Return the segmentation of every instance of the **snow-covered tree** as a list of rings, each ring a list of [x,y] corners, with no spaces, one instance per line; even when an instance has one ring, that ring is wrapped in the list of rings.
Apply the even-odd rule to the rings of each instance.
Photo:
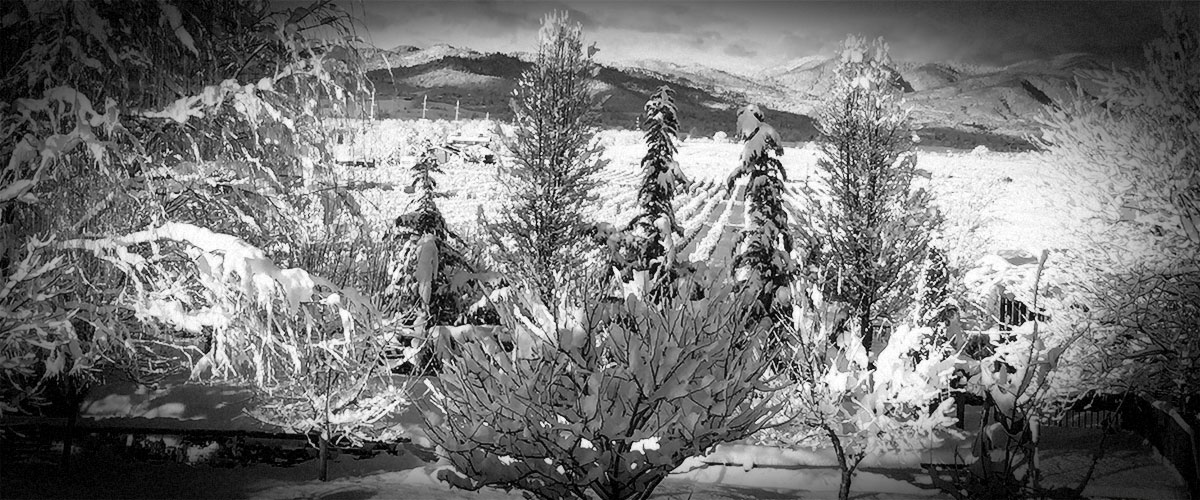
[[[279,268],[264,252],[240,239],[184,223],[169,223],[121,236],[63,241],[60,247],[108,261],[131,282],[127,294],[113,305],[128,310],[143,322],[152,339],[170,331],[212,332],[213,345],[191,362],[193,378],[215,377],[251,383],[265,402],[251,414],[264,421],[303,433],[318,431],[324,464],[328,442],[337,437],[359,442],[372,432],[374,423],[404,403],[404,392],[388,383],[383,354],[391,340],[378,334],[378,313],[367,298],[299,268]],[[175,249],[188,258],[184,266],[163,266],[160,259],[143,257],[129,249],[149,245]],[[176,284],[161,290],[155,283]]]
[[[614,304],[598,289],[567,323],[557,323],[545,313],[508,315],[503,322],[511,330],[538,338],[531,351],[505,353],[491,336],[462,334],[479,340],[461,343],[462,354],[448,357],[439,387],[430,387],[434,407],[422,408],[431,439],[443,449],[458,473],[444,471],[439,476],[457,487],[474,490],[485,486],[516,487],[542,499],[645,499],[684,459],[706,453],[718,443],[745,438],[758,430],[774,416],[774,409],[758,392],[767,388],[762,376],[773,353],[763,342],[769,321],[753,321],[756,294],[738,292],[732,284],[694,276],[677,283],[681,291],[698,286],[708,292],[698,301],[675,292],[653,302],[633,294]]]
[[[528,282],[547,305],[555,303],[570,284],[592,271],[587,257],[591,225],[587,223],[586,210],[594,201],[593,189],[598,184],[595,175],[604,165],[599,159],[601,149],[595,141],[595,100],[590,83],[599,69],[591,58],[594,48],[584,49],[581,24],[569,22],[566,12],[555,12],[545,16],[539,35],[539,45],[531,67],[519,77],[511,102],[515,123],[515,137],[505,139],[515,164],[501,166],[499,180],[511,197],[495,221],[486,223],[492,244],[499,248],[500,271],[513,280]]]
[[[738,167],[728,176],[726,188],[731,193],[738,178],[748,177],[746,196],[749,206],[750,219],[735,244],[735,255],[732,266],[740,280],[751,284],[760,291],[759,307],[762,314],[771,316],[789,303],[787,297],[788,286],[797,267],[790,254],[792,250],[792,238],[782,198],[786,173],[777,156],[784,154],[780,138],[773,127],[763,121],[763,113],[757,105],[747,105],[738,111],[738,134],[745,142]]]
[[[470,264],[461,249],[466,243],[449,228],[435,200],[446,195],[438,191],[434,175],[443,173],[437,155],[437,148],[429,147],[418,159],[412,170],[413,174],[412,187],[420,193],[415,209],[398,217],[395,221],[402,244],[397,292],[416,299],[403,301],[419,313],[419,322],[431,325],[457,325],[465,320],[468,305],[474,301],[469,281],[473,278],[474,266]]]
[[[0,109],[0,155],[3,159],[0,212],[4,228],[0,267],[14,287],[6,298],[16,300],[33,277],[44,281],[35,307],[48,322],[6,336],[0,371],[34,369],[34,382],[67,374],[80,377],[113,363],[141,377],[183,368],[171,347],[223,374],[265,382],[275,377],[272,365],[255,355],[278,347],[272,334],[284,328],[270,322],[292,312],[272,290],[300,274],[272,274],[306,237],[300,213],[314,204],[333,212],[347,206],[345,190],[330,185],[330,159],[321,120],[367,89],[355,49],[342,39],[326,40],[312,36],[315,27],[344,34],[351,28],[345,12],[330,4],[272,11],[255,2],[132,3],[118,9],[99,1],[15,3],[5,8],[0,93],[13,99]],[[20,300],[5,305],[24,308]]]
[[[794,385],[775,393],[772,398],[781,403],[780,427],[761,432],[756,438],[759,442],[779,446],[817,449],[832,447],[841,472],[839,499],[848,500],[855,472],[866,457],[919,456],[930,448],[939,446],[956,421],[952,411],[953,400],[943,398],[957,359],[947,357],[941,349],[927,347],[922,344],[932,333],[930,329],[902,326],[896,330],[887,346],[873,356],[865,350],[855,326],[843,330],[838,324],[852,309],[847,305],[826,298],[819,284],[800,277],[792,286],[795,299],[790,326],[795,340],[789,345]]]
[[[817,164],[829,187],[830,200],[814,200],[809,222],[801,229],[818,248],[810,249],[809,256],[820,261],[811,263],[824,270],[823,293],[851,306],[850,318],[868,353],[874,348],[879,321],[897,321],[911,304],[932,233],[941,218],[930,206],[930,196],[924,189],[912,189],[916,161],[911,132],[897,92],[892,86],[887,46],[881,39],[869,44],[861,37],[849,36],[843,46],[836,85],[818,116],[822,157]]]
[[[952,322],[956,322],[959,308],[956,299],[952,294],[954,290],[951,283],[952,275],[944,251],[935,245],[930,245],[927,256],[916,291],[917,306],[914,310],[914,322],[916,326],[931,329],[933,335],[926,340],[926,344],[949,348],[954,340],[948,337]]]
[[[664,85],[654,93],[646,103],[642,125],[648,151],[642,160],[642,181],[638,194],[639,212],[631,221],[622,242],[624,247],[618,249],[621,267],[619,279],[625,282],[636,281],[640,277],[647,282],[643,286],[655,296],[661,291],[673,289],[669,284],[679,277],[679,265],[675,238],[683,236],[682,228],[678,225],[672,204],[677,188],[690,184],[674,158],[677,148],[675,144],[679,125],[672,90]]]
[[[1085,72],[1081,76],[1092,84],[1047,112],[1043,125],[1042,146],[1048,150],[1047,173],[1061,189],[1057,198],[1072,224],[1062,232],[1072,237],[1071,250],[1046,272],[1049,282],[1062,290],[1044,302],[1054,320],[1050,334],[1059,333],[1053,343],[1073,342],[1064,355],[1064,365],[1083,368],[1070,380],[1059,379],[1077,386],[1073,393],[1088,389],[1144,391],[1179,405],[1200,406],[1200,336],[1194,335],[1200,326],[1200,224],[1200,63],[1200,16],[1194,8],[1174,8],[1165,14],[1163,35],[1145,46],[1145,64],[1139,69]]]
[[[843,48],[838,82],[818,121],[823,137],[818,165],[829,185],[830,199],[816,199],[800,232],[806,243],[804,269],[796,273],[788,294],[792,308],[792,357],[787,368],[795,385],[775,395],[785,403],[784,416],[792,418],[786,426],[764,434],[763,439],[790,446],[832,447],[842,472],[839,498],[848,498],[855,470],[866,457],[900,453],[920,453],[943,437],[942,431],[953,425],[952,400],[944,398],[955,362],[940,345],[930,345],[931,328],[899,326],[889,339],[875,343],[877,319],[902,320],[901,313],[911,308],[931,233],[939,218],[928,208],[929,194],[911,188],[915,163],[905,116],[892,89],[886,49],[881,40],[870,46],[861,38],[849,37]]]

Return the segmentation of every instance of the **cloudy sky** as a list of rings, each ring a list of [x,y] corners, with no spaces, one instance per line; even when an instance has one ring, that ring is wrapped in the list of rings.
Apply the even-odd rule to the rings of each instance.
[[[752,71],[808,55],[830,54],[849,32],[887,39],[894,59],[920,61],[951,61],[987,65],[1000,65],[1071,52],[1087,52],[1110,58],[1119,64],[1140,59],[1142,45],[1159,34],[1164,3],[1143,1],[1132,2],[892,1],[808,1],[798,2],[745,0],[647,1],[562,0],[558,1],[471,0],[416,1],[347,0],[343,5],[364,19],[367,39],[379,47],[390,48],[401,44],[423,46],[441,43],[488,52],[533,51],[541,16],[554,9],[569,11],[571,18],[583,23],[586,38],[602,49],[596,57],[604,63],[653,58],[685,64],[698,63],[729,70]]]

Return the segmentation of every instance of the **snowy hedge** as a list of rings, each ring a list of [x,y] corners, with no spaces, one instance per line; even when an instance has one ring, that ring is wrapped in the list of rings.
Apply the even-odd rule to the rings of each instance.
[[[762,344],[768,324],[752,322],[753,293],[735,293],[730,285],[686,281],[677,283],[684,291],[700,285],[708,290],[703,300],[665,299],[651,305],[634,295],[617,304],[595,297],[567,323],[541,322],[521,314],[507,318],[504,325],[513,330],[537,324],[534,349],[504,353],[492,339],[464,343],[457,352],[445,354],[445,373],[433,388],[435,407],[423,408],[430,434],[462,476],[444,472],[442,478],[461,488],[477,489],[487,485],[521,488],[540,498],[590,498],[589,493],[605,499],[648,498],[656,486],[687,457],[701,455],[718,443],[744,438],[763,427],[776,411],[759,394],[767,386],[761,377],[772,354]]]

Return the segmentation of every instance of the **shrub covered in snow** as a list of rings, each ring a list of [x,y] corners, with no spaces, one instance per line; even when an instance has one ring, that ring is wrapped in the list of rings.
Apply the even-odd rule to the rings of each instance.
[[[67,256],[54,251],[53,241],[30,238],[23,247],[7,248],[8,258],[15,258],[4,266],[0,291],[0,331],[6,332],[0,340],[0,374],[5,382],[0,387],[0,415],[17,412],[28,412],[44,403],[43,391],[52,381],[73,377],[85,380],[94,378],[93,369],[102,358],[107,346],[80,338],[72,321],[78,313],[61,300],[69,291],[64,270],[69,267],[64,261]],[[0,206],[13,201],[0,198]]]
[[[815,448],[832,447],[842,472],[838,498],[848,499],[854,473],[867,455],[919,454],[940,444],[956,421],[952,413],[953,400],[945,397],[956,361],[938,346],[930,346],[925,342],[933,335],[931,329],[902,326],[893,333],[886,347],[873,353],[866,351],[855,327],[840,330],[837,325],[849,310],[848,305],[825,299],[820,285],[802,279],[793,284],[795,301],[791,325],[795,338],[790,345],[792,386],[775,393],[772,398],[781,402],[780,427],[761,432],[756,438],[757,442],[779,446]]]
[[[440,384],[431,387],[435,408],[423,408],[431,436],[462,476],[445,471],[441,477],[459,487],[473,490],[489,485],[524,489],[539,499],[648,498],[659,483],[688,457],[701,455],[718,443],[743,438],[760,429],[773,415],[773,409],[759,397],[766,360],[774,356],[762,342],[767,322],[753,323],[751,307],[756,295],[736,293],[730,284],[679,282],[682,291],[697,285],[708,289],[704,299],[668,298],[653,304],[633,295],[615,304],[595,295],[566,322],[555,322],[546,314],[509,316],[505,321],[507,328],[528,330],[539,340],[529,352],[503,353],[492,340],[464,343],[459,354],[447,357]]]
[[[1097,388],[1109,391],[1130,390],[1145,391],[1178,404],[1200,408],[1200,335],[1200,245],[1200,109],[1195,101],[1200,89],[1200,19],[1194,8],[1179,8],[1166,12],[1163,35],[1147,45],[1145,67],[1135,70],[1089,71],[1085,76],[1100,83],[1098,90],[1065,100],[1059,109],[1049,110],[1043,124],[1043,145],[1052,159],[1046,162],[1053,183],[1061,187],[1058,200],[1071,225],[1062,230],[1073,237],[1072,249],[1047,270],[1047,278],[1063,291],[1045,302],[1054,320],[1049,333],[1056,336],[1048,344],[1072,342],[1063,364],[1080,369],[1072,378],[1059,378],[1061,383],[1076,386],[1064,394]]]
[[[172,339],[171,333],[209,334],[208,346],[175,346],[190,359],[193,378],[216,378],[247,382],[260,392],[263,402],[251,415],[266,422],[302,433],[319,432],[322,457],[329,440],[338,437],[360,442],[383,431],[373,425],[405,402],[405,392],[388,382],[384,354],[392,340],[380,333],[380,316],[369,300],[356,292],[298,268],[279,268],[263,251],[237,238],[188,224],[170,223],[118,237],[65,240],[62,248],[91,255],[112,265],[127,281],[125,292],[113,305],[134,313],[150,337]],[[165,265],[159,256],[144,257],[130,249],[146,245],[186,257],[174,265]],[[159,283],[177,284],[160,289]]]
[[[973,451],[976,460],[969,464],[968,473],[941,487],[958,496],[989,498],[1044,498],[1055,492],[1042,485],[1039,452],[1041,427],[1058,419],[1072,401],[1080,397],[1081,375],[1086,372],[1086,365],[1070,365],[1063,355],[1073,342],[1061,336],[1061,317],[1051,322],[1030,321],[1012,330],[1012,339],[997,346],[993,353],[978,363],[978,371],[968,380],[967,389],[985,397],[986,404],[981,419],[981,432],[976,436]],[[1049,253],[1043,250],[1029,284],[1032,309],[1038,310],[1040,294],[1045,290],[1042,279]],[[1090,473],[1074,491],[1077,496],[1090,478]]]
[[[38,264],[30,275],[49,280],[39,305],[55,322],[42,329],[15,330],[25,339],[7,338],[3,367],[26,367],[32,357],[44,375],[87,372],[102,361],[123,364],[132,373],[161,372],[178,367],[164,364],[163,349],[203,350],[215,364],[232,355],[241,368],[264,368],[251,352],[228,352],[215,325],[282,316],[289,311],[269,289],[300,274],[260,272],[235,273],[203,267],[222,259],[229,266],[254,266],[278,256],[305,236],[297,214],[312,203],[332,213],[347,208],[343,191],[330,182],[330,155],[322,122],[366,89],[356,50],[342,39],[322,40],[312,36],[313,25],[335,30],[349,27],[345,12],[329,4],[265,12],[248,3],[135,3],[116,10],[99,2],[82,1],[16,5],[6,12],[4,66],[9,77],[0,82],[0,92],[12,100],[0,113],[0,157],[4,157],[0,208],[4,235],[1,262],[4,271],[23,269],[18,263]],[[235,254],[221,257],[211,242],[239,240]],[[208,37],[214,26],[237,27],[237,37]],[[271,337],[248,343],[268,350],[279,346]],[[271,327],[244,331],[246,336],[267,335]],[[243,282],[215,284],[233,273]],[[19,284],[24,277],[5,274],[10,283]],[[72,318],[56,315],[59,307],[71,311]],[[261,372],[250,378],[264,381],[273,375]],[[49,233],[54,248],[40,246]]]

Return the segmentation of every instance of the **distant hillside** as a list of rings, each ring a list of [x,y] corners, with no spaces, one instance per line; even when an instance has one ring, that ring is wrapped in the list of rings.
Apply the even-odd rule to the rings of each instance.
[[[1046,107],[1054,107],[1072,94],[1078,70],[1104,69],[1095,58],[1086,54],[1066,54],[1049,59],[1029,61],[1004,67],[984,67],[935,63],[901,63],[894,66],[894,85],[904,93],[915,123],[938,133],[921,134],[925,136],[959,137],[965,134],[993,134],[1011,139],[1012,145],[1018,149],[1030,147],[1019,135],[1037,133],[1037,120],[1045,111]],[[759,76],[764,82],[790,89],[788,109],[802,113],[810,113],[817,108],[834,84],[836,59],[807,57],[791,63],[765,71]],[[1085,91],[1090,83],[1084,79]]]
[[[450,56],[469,57],[479,57],[480,53],[467,49],[462,49],[443,44],[437,44],[425,49],[407,45],[400,45],[390,50],[378,49],[368,49],[364,51],[366,69],[371,70],[411,66]]]
[[[895,63],[893,85],[902,92],[924,146],[970,148],[983,144],[996,151],[1028,150],[1034,147],[1024,137],[1038,133],[1037,117],[1072,94],[1077,70],[1104,68],[1092,57],[1085,54],[1067,54],[1053,58],[1024,62],[1003,67],[991,67],[946,63]],[[806,56],[746,76],[697,65],[682,65],[656,60],[631,61],[619,67],[603,66],[595,84],[606,101],[599,119],[604,127],[637,128],[637,120],[650,93],[666,83],[676,90],[683,135],[711,136],[716,131],[732,132],[736,107],[753,102],[769,110],[767,120],[778,128],[786,141],[807,141],[817,137],[812,118],[833,86],[836,61],[830,57]],[[420,118],[424,98],[430,118],[453,118],[457,102],[459,115],[464,118],[511,118],[508,100],[517,78],[530,65],[531,54],[486,54],[446,45],[436,45],[425,49],[406,46],[372,52],[369,76],[379,92],[375,116],[395,118]],[[1091,82],[1081,81],[1087,91]]]
[[[417,64],[370,71],[367,75],[375,85],[378,101],[376,115],[381,118],[420,118],[422,101],[427,98],[429,106],[444,110],[458,104],[461,116],[476,117],[482,115],[503,120],[512,119],[509,99],[519,75],[531,65],[517,57],[505,54],[451,55]],[[732,135],[736,108],[745,103],[733,95],[716,95],[713,91],[678,81],[671,81],[654,72],[625,70],[602,66],[596,80],[599,95],[604,102],[600,115],[601,125],[607,128],[636,129],[646,100],[661,85],[670,85],[675,91],[681,126],[681,135],[710,136],[720,130]],[[785,141],[805,141],[815,139],[816,133],[812,119],[804,115],[769,109],[769,103],[761,103],[767,106],[768,121],[779,130]]]

